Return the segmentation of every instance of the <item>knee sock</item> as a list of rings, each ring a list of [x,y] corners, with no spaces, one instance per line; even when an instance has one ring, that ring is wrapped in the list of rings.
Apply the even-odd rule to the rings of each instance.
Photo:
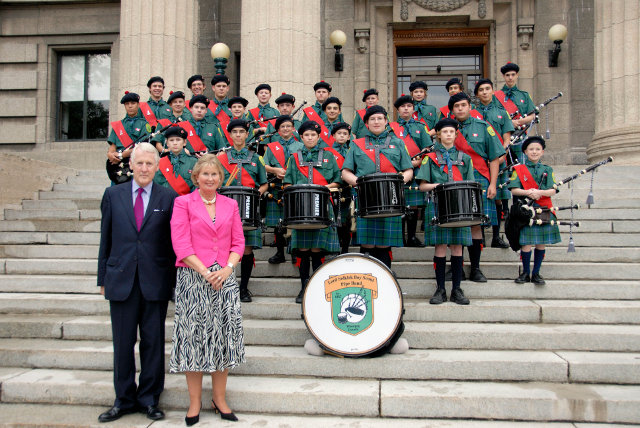
[[[534,254],[534,264],[532,274],[538,274],[540,270],[545,254],[545,250],[541,250],[535,249]]]
[[[504,200],[502,200],[502,206],[501,215],[501,219],[504,221],[506,221],[509,211],[508,199]]]
[[[501,221],[499,217],[498,218],[498,225],[493,225],[492,228],[492,235],[493,235],[492,239],[494,240],[499,238],[500,224]]]
[[[286,245],[286,240],[284,236],[284,233],[277,228],[276,227],[275,234],[275,240],[278,253],[279,252],[284,252],[284,248]]]
[[[338,235],[341,248],[341,253],[343,254],[348,252],[351,239],[350,224],[346,224],[338,228]]]
[[[312,252],[311,255],[311,260],[313,271],[314,272],[322,265],[323,261],[323,254],[321,253]]]
[[[523,269],[523,273],[529,274],[530,273],[530,269],[531,251],[525,252],[521,250],[520,255],[522,263]]]
[[[241,260],[241,275],[240,290],[245,290],[248,288],[248,284],[252,271],[254,264],[254,252],[243,256]]]
[[[468,247],[469,254],[470,260],[470,265],[471,269],[478,269],[479,267],[482,248],[482,244],[483,240],[481,239],[472,239],[472,245]]]
[[[391,247],[387,247],[383,248],[379,248],[380,254],[380,259],[390,270],[392,261],[391,256]]]
[[[461,281],[463,266],[463,256],[451,256],[452,281],[452,289],[459,289]]]
[[[299,268],[299,272],[301,283],[301,288],[303,291],[309,279],[309,274],[310,268],[309,264],[310,260],[310,257],[307,251],[303,252],[298,252],[297,256],[300,262]]]
[[[445,290],[445,279],[446,261],[446,257],[436,257],[435,255],[433,259],[434,263],[434,268],[436,277],[437,289],[439,290]]]
[[[418,215],[416,210],[412,215],[407,217],[406,221],[407,227],[407,240],[412,239],[410,238],[415,237],[418,219],[417,220]]]

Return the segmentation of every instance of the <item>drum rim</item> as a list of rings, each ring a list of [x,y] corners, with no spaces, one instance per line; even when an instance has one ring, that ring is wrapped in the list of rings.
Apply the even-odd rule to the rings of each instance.
[[[367,174],[357,177],[356,182],[364,182],[365,180],[374,181],[374,179],[381,179],[379,178],[385,179],[384,181],[404,181],[402,177],[399,173],[392,173],[374,172],[376,173]]]
[[[221,194],[225,196],[226,196],[224,192],[225,190],[229,193],[231,193],[235,191],[241,191],[238,193],[242,193],[244,192],[254,194],[258,194],[259,197],[259,190],[256,188],[252,188],[244,186],[223,186],[218,189],[217,188],[217,193]]]
[[[305,297],[309,287],[305,287],[301,307],[301,312],[302,318],[308,331],[317,342],[322,349],[331,354],[345,357],[354,358],[365,357],[376,352],[389,342],[398,331],[403,323],[403,318],[405,310],[403,293],[399,283],[392,270],[379,260],[369,254],[349,252],[350,253],[339,254],[326,262],[330,262],[337,259],[357,256],[369,259],[387,271],[392,279],[397,289],[400,300],[400,309],[398,318],[392,331],[376,348],[370,349],[365,352],[349,353],[333,349],[320,341],[308,324],[307,317],[305,313]],[[307,286],[320,269],[319,267],[311,276],[307,282]]]
[[[308,183],[300,183],[302,184],[298,184],[290,185],[288,186],[283,189],[282,188],[283,192],[306,189],[307,190],[317,189],[321,193],[329,192],[330,193],[329,189],[325,186],[316,184]]]
[[[477,188],[481,189],[482,185],[476,181],[470,180],[462,180],[460,181],[449,181],[445,183],[442,183],[442,186],[439,186],[434,189],[436,191],[442,191],[449,188],[455,188],[457,187],[470,189],[469,188],[477,189]]]

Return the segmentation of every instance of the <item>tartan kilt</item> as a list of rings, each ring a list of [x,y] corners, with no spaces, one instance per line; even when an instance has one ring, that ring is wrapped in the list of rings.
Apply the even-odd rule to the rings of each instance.
[[[503,188],[497,187],[496,200],[506,200],[511,199],[511,193],[506,184]],[[508,169],[499,174],[497,182],[497,186],[503,183],[508,183],[510,180],[510,173]]]
[[[544,224],[546,225],[540,225],[526,226],[520,230],[519,241],[520,245],[530,245],[549,244],[553,244],[561,242],[561,238],[558,225]],[[551,220],[557,220],[554,214],[551,215]]]
[[[265,222],[266,226],[270,227],[274,227],[278,225],[283,216],[283,206],[275,201],[281,197],[274,194],[274,199],[267,199],[266,214]]]
[[[254,248],[262,248],[262,232],[260,228],[252,231],[244,231],[245,242],[245,246],[251,246]]]
[[[472,245],[471,227],[444,228],[437,225],[433,225],[428,222],[425,225],[425,244],[429,245],[448,244],[468,246]],[[431,202],[427,205],[425,219],[431,219],[436,216],[435,207],[435,203]]]
[[[482,196],[484,214],[489,217],[489,223],[483,223],[483,226],[498,225],[496,208],[495,201],[487,198],[486,191],[489,185],[489,181],[476,170],[474,168],[474,178],[476,182],[480,183],[483,191]]]
[[[373,245],[397,247],[404,247],[402,232],[402,216],[393,216],[395,217],[373,218],[373,219],[357,217],[356,221],[357,229],[357,233],[354,241],[354,245]]]
[[[405,205],[412,207],[422,207],[426,205],[425,198],[425,193],[417,189],[409,189],[409,186],[413,187],[417,187],[418,185],[414,180],[405,185],[404,189]]]
[[[330,226],[322,229],[310,230],[291,230],[291,240],[289,248],[289,251],[300,248],[305,249],[321,248],[322,249],[329,253],[335,253],[340,251],[340,246],[337,234],[336,227]]]

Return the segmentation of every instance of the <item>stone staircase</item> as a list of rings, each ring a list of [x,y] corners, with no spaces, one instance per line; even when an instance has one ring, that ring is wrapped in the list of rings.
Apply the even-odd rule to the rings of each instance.
[[[597,172],[594,190],[596,205],[576,211],[574,218],[582,223],[574,232],[576,253],[567,253],[568,227],[561,227],[563,243],[549,247],[542,273],[548,279],[545,287],[512,283],[518,272],[518,256],[510,250],[486,248],[481,267],[490,280],[487,284],[462,283],[471,305],[465,308],[449,302],[436,307],[427,303],[436,286],[432,266],[433,249],[395,249],[393,266],[405,296],[405,334],[411,348],[408,353],[372,359],[349,359],[308,356],[301,346],[310,337],[293,300],[299,288],[296,268],[289,263],[271,267],[265,260],[275,251],[267,246],[256,253],[257,260],[250,286],[255,302],[243,305],[247,361],[229,377],[228,400],[244,426],[528,426],[586,427],[593,423],[638,424],[640,415],[640,167],[603,167]],[[31,200],[24,200],[20,209],[5,209],[0,232],[0,426],[97,426],[97,415],[113,403],[111,333],[108,304],[99,294],[95,282],[99,236],[99,202],[107,181],[103,171],[83,171]],[[152,426],[182,426],[188,398],[183,375],[167,375],[161,406],[168,411],[168,418]],[[588,193],[589,176],[573,181],[574,202],[583,203]],[[115,426],[148,426],[152,423],[139,414],[121,419]],[[562,187],[553,204],[568,205],[571,191]],[[167,356],[170,349],[173,308],[171,304],[167,321]],[[575,173],[579,167],[556,167],[557,179]],[[221,422],[206,410],[201,417],[201,426]],[[570,212],[562,211],[558,216],[566,221]]]

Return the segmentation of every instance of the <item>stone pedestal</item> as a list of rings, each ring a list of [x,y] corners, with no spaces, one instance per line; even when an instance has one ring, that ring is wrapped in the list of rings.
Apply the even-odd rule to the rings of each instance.
[[[291,0],[273,1],[243,0],[241,18],[241,59],[240,94],[250,100],[250,107],[258,104],[253,90],[259,83],[269,83],[272,87],[272,101],[283,92],[296,95],[296,105],[300,105],[303,99],[307,100],[310,106],[314,103],[313,84],[320,80],[323,42],[321,28],[321,0],[308,0],[303,3]]]
[[[616,156],[616,163],[640,164],[640,125],[639,121],[640,107],[640,65],[639,60],[640,4],[636,1],[596,0],[595,21],[595,134],[587,152],[590,163],[611,155]]]
[[[198,0],[185,0],[178,2],[171,0],[156,0],[152,2],[143,0],[121,0],[120,18],[118,90],[118,102],[125,90],[133,91],[139,94],[142,100],[146,101],[149,96],[146,84],[150,76],[159,75],[164,78],[166,87],[164,96],[166,100],[170,90],[186,90],[186,80],[196,72],[199,27]],[[118,118],[124,116],[124,109],[119,105]]]

